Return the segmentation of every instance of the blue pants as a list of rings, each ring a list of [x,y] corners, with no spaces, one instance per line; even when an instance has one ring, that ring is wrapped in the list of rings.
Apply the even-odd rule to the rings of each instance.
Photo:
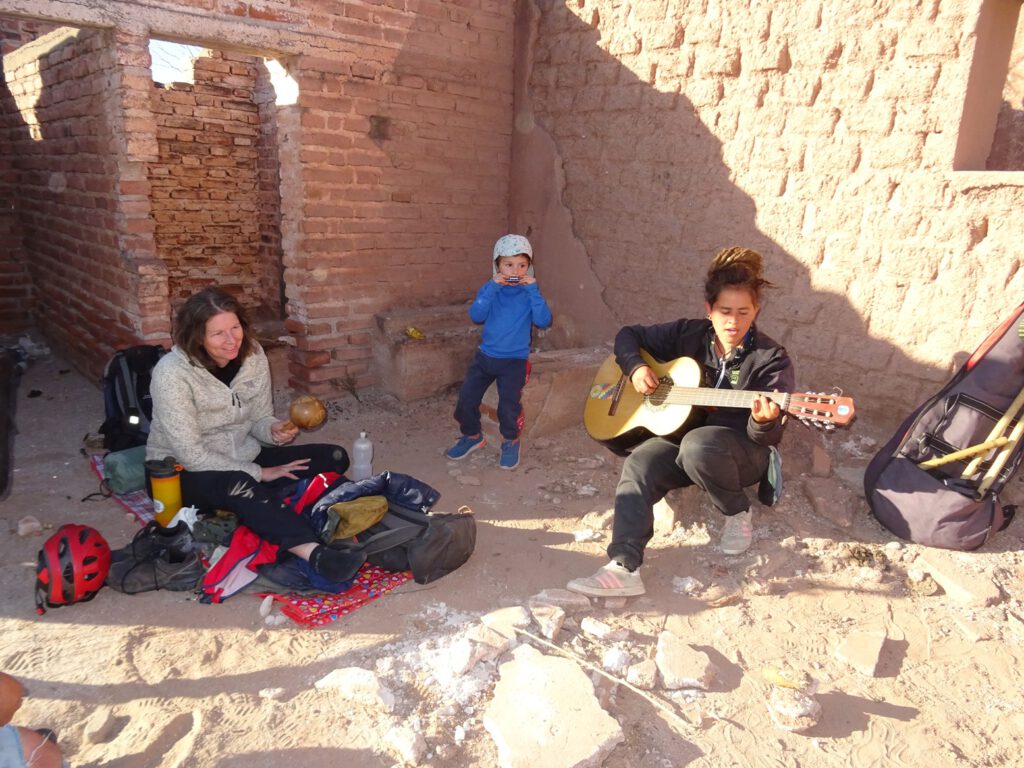
[[[687,431],[679,445],[660,437],[651,438],[637,446],[625,461],[616,490],[612,540],[607,549],[608,556],[633,570],[642,564],[644,549],[654,533],[653,506],[671,490],[695,485],[707,493],[715,508],[729,516],[746,511],[751,505],[744,488],[757,484],[768,468],[770,448],[752,442],[744,433],[721,426],[703,426]]]
[[[529,374],[529,362],[525,359],[503,359],[490,357],[479,351],[468,371],[460,389],[454,415],[460,426],[462,435],[476,435],[481,433],[480,405],[486,391],[493,382],[497,381],[498,401],[497,413],[501,435],[507,440],[516,440],[522,431],[523,416],[521,396]]]

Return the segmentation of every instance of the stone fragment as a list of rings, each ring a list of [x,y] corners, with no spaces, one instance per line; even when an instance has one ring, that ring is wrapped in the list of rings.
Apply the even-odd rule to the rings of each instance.
[[[477,476],[461,474],[456,477],[457,482],[461,485],[468,486],[481,486],[481,481]]]
[[[419,732],[406,725],[396,725],[389,729],[385,736],[385,743],[395,756],[408,765],[420,765],[427,748],[425,740]]]
[[[599,532],[588,528],[575,531],[573,532],[574,542],[581,543],[599,541],[605,537]]]
[[[813,697],[797,689],[773,686],[768,701],[768,707],[771,718],[777,727],[783,730],[791,732],[798,732],[806,730],[816,725],[820,718],[822,710],[819,702]]]
[[[605,623],[591,617],[587,616],[580,621],[580,627],[583,632],[590,636],[600,640],[611,641],[625,640],[629,634],[625,628],[614,628]]]
[[[983,607],[998,604],[1002,599],[1001,592],[991,578],[984,574],[969,572],[968,568],[973,561],[961,559],[945,551],[929,550],[921,556],[921,560],[931,575],[951,599],[962,605],[974,607]]]
[[[882,648],[886,639],[885,633],[880,633],[855,631],[850,633],[839,645],[836,650],[836,657],[847,664],[860,673],[870,677],[875,676]]]
[[[643,690],[650,690],[654,689],[657,683],[658,669],[656,662],[652,659],[647,659],[636,664],[632,665],[627,669],[626,678],[627,682]]]
[[[602,666],[604,670],[613,674],[620,675],[625,672],[629,666],[632,659],[628,653],[617,647],[612,647],[605,650],[602,656]]]
[[[608,597],[603,599],[603,606],[609,610],[620,610],[625,607],[628,601],[628,598],[622,597]]]
[[[677,576],[672,578],[672,586],[673,592],[689,595],[694,595],[700,592],[703,588],[703,584],[695,578],[690,576],[682,577]]]
[[[521,606],[513,606],[492,611],[481,617],[482,624],[498,632],[511,640],[516,639],[515,627],[523,629],[530,625],[531,619],[529,612]]]
[[[972,617],[956,615],[954,621],[966,639],[970,642],[977,642],[992,639],[992,633],[989,627]]]
[[[106,743],[114,739],[118,732],[117,719],[111,709],[106,706],[99,706],[91,713],[86,722],[83,734],[87,743],[96,744]]]
[[[40,521],[35,516],[27,515],[18,520],[17,527],[17,535],[24,538],[32,536],[42,535],[43,527]]]
[[[545,590],[529,598],[528,605],[531,609],[534,605],[545,604],[560,607],[568,613],[588,610],[592,607],[589,599],[585,596],[565,589],[554,588]]]
[[[595,530],[606,530],[611,528],[612,522],[614,515],[614,509],[609,508],[602,510],[595,510],[588,513],[581,519],[580,523],[583,527]]]
[[[559,606],[540,604],[530,607],[530,612],[540,628],[541,635],[550,640],[554,640],[561,630],[566,616],[565,610]]]
[[[317,689],[329,689],[346,699],[361,704],[378,707],[390,713],[396,704],[394,696],[380,681],[372,671],[356,667],[334,669],[314,684]]]
[[[909,591],[916,595],[924,597],[935,595],[940,591],[940,587],[929,574],[919,569],[911,569],[907,571],[907,579],[906,584]]]
[[[621,726],[598,705],[592,683],[576,663],[568,659],[545,656],[531,646],[524,644],[514,649],[511,660],[500,664],[498,682],[482,719],[485,728],[495,742],[501,768],[597,768],[624,738]],[[524,716],[530,726],[524,728]]]
[[[693,648],[671,632],[663,631],[658,637],[655,661],[661,676],[663,686],[668,689],[696,688],[706,691],[717,675],[718,669],[706,654]]]

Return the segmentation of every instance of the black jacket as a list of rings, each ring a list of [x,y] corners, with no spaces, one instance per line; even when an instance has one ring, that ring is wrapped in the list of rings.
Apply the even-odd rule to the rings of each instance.
[[[648,326],[635,325],[622,328],[616,336],[614,346],[616,361],[627,376],[646,363],[640,355],[641,348],[661,363],[667,363],[681,357],[690,357],[702,367],[702,386],[723,389],[792,392],[795,387],[795,375],[792,363],[784,347],[752,326],[741,348],[730,358],[723,360],[724,376],[713,350],[713,329],[711,320],[681,320]],[[725,426],[744,433],[755,443],[767,446],[776,445],[781,441],[785,418],[759,425],[750,416],[750,410],[734,408],[704,408],[695,406],[685,425],[686,430],[700,425]]]

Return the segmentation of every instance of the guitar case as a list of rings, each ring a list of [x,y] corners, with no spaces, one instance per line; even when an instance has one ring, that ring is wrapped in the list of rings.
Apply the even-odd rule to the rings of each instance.
[[[873,514],[884,527],[903,539],[923,545],[955,550],[973,550],[982,546],[1011,522],[1016,507],[1000,503],[999,493],[1018,469],[1024,453],[1024,306],[1023,303],[993,331],[945,386],[911,413],[867,467],[864,480],[865,496]]]

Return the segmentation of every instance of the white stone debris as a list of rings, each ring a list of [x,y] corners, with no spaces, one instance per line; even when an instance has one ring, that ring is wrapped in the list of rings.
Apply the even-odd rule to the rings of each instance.
[[[706,691],[718,673],[718,669],[706,654],[693,648],[680,638],[669,631],[662,631],[658,637],[655,660],[662,678],[662,684],[667,689],[696,688]]]
[[[704,585],[698,580],[692,576],[681,577],[675,576],[672,581],[672,588],[675,593],[690,595],[694,595],[698,593],[702,590]]]
[[[555,640],[562,628],[567,614],[564,609],[558,606],[543,604],[530,605],[530,611],[540,630],[541,635],[550,640]]]
[[[614,628],[605,623],[586,615],[580,622],[580,628],[586,634],[597,639],[611,641],[627,640],[629,634],[627,629],[621,628]]]
[[[836,657],[864,675],[870,677],[875,677],[881,651],[887,636],[882,632],[872,632],[854,631],[841,641],[836,650]]]
[[[597,469],[602,467],[606,464],[602,456],[595,456],[593,457],[581,457],[576,460],[577,466],[586,469]]]
[[[395,725],[388,730],[384,738],[385,743],[392,753],[407,765],[420,765],[428,747],[421,733],[408,725]]]
[[[328,689],[348,700],[362,704],[378,707],[390,713],[396,704],[394,696],[380,681],[373,671],[357,667],[348,667],[333,670],[314,684],[317,689]]]
[[[600,532],[590,529],[584,529],[580,530],[574,531],[573,535],[575,542],[580,543],[599,541],[603,540],[604,536]]]
[[[594,510],[584,515],[580,522],[582,527],[596,530],[607,530],[611,527],[614,516],[614,509],[608,508],[606,509]]]
[[[604,670],[612,674],[621,675],[626,672],[632,660],[631,656],[627,652],[620,648],[614,646],[605,650],[602,656],[601,665]]]
[[[521,606],[514,606],[495,610],[481,617],[481,623],[503,635],[510,640],[516,640],[515,628],[526,629],[531,623],[531,616],[527,609]]]
[[[584,497],[592,497],[598,493],[598,488],[589,484],[585,484],[576,487],[575,492],[577,496]]]
[[[773,686],[768,701],[768,708],[772,720],[779,729],[791,732],[798,732],[806,730],[816,725],[820,718],[822,711],[821,705],[813,696],[796,689],[779,686]]]
[[[658,668],[656,662],[652,659],[647,659],[631,666],[627,669],[626,676],[627,682],[643,690],[652,690],[657,686],[658,672]]]
[[[597,768],[618,744],[625,739],[620,725],[600,707],[595,697],[593,685],[579,665],[569,659],[545,656],[531,646],[524,644],[514,649],[511,659],[499,665],[500,677],[483,717],[483,725],[494,741],[501,767],[542,766],[546,768]],[[524,713],[528,713],[529,727],[524,727]]]
[[[17,524],[17,532],[18,536],[24,538],[32,536],[42,535],[43,527],[40,521],[34,516],[28,515],[21,518]]]
[[[529,598],[527,605],[531,608],[537,605],[550,605],[559,607],[570,613],[591,609],[591,601],[585,596],[565,589],[553,588],[544,590]]]

